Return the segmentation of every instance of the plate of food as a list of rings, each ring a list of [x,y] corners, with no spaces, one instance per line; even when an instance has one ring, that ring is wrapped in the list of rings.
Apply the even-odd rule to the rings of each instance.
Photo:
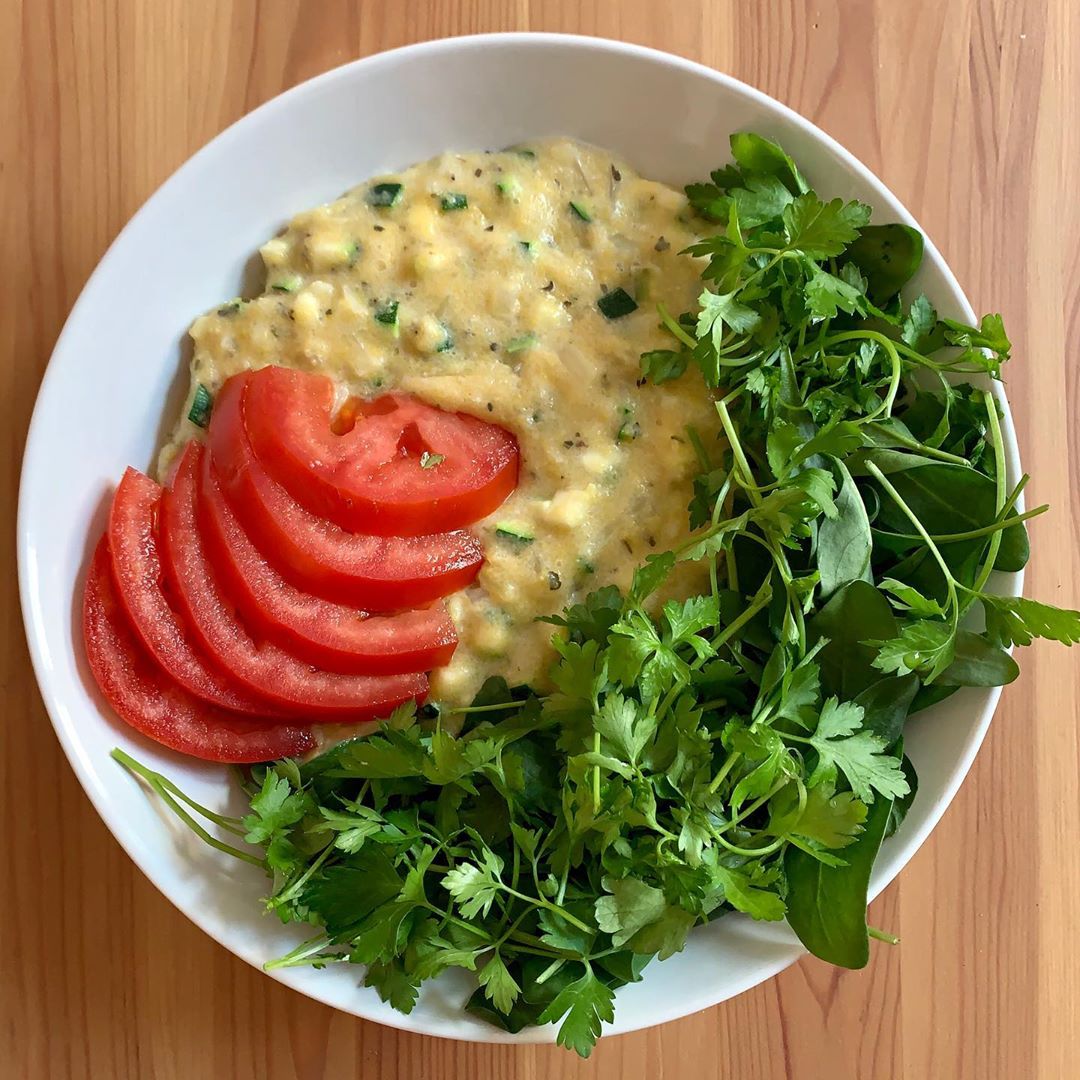
[[[185,914],[234,953],[308,996],[359,1016],[432,1035],[487,1041],[557,1041],[586,1056],[598,1037],[681,1017],[759,984],[808,951],[843,968],[861,968],[893,935],[866,923],[866,907],[926,839],[969,769],[1003,686],[1019,673],[1011,649],[1037,637],[1080,640],[1080,614],[1021,598],[1031,516],[1001,375],[1011,348],[999,315],[976,316],[939,253],[879,179],[807,120],[740,82],[673,56],[610,41],[511,33],[427,43],[368,58],[304,83],[246,116],[193,157],[141,209],[105,255],[72,312],[42,383],[24,458],[18,523],[20,590],[35,673],[64,751],[103,820],[150,880]]]

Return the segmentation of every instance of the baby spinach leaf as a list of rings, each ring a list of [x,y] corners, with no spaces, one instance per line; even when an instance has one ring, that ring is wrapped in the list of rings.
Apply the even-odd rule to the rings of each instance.
[[[875,304],[881,305],[900,290],[916,273],[921,263],[924,245],[922,233],[898,222],[884,225],[867,225],[861,228],[859,236],[849,245],[844,254],[844,261],[852,261],[867,278],[869,295]]]
[[[910,674],[903,676],[887,677],[876,682],[859,693],[853,701],[863,709],[863,729],[881,738],[886,745],[891,745],[901,736],[904,724],[920,684],[917,675]]]
[[[746,174],[754,176],[774,177],[782,182],[793,196],[808,191],[808,185],[790,156],[776,143],[752,132],[737,132],[730,137],[730,144],[733,158]]]
[[[850,700],[881,679],[881,672],[872,666],[877,654],[877,649],[864,643],[869,640],[890,638],[896,634],[896,621],[887,600],[873,585],[861,580],[852,582],[836,592],[826,605],[807,623],[808,644],[812,645],[824,638],[829,640],[817,655],[824,692],[838,696],[842,700]]]
[[[839,492],[835,501],[837,512],[836,517],[826,517],[818,526],[817,561],[820,578],[820,592],[823,597],[829,597],[839,588],[855,580],[871,581],[870,562],[873,543],[865,505],[854,481],[843,463],[838,460],[834,466],[840,478]]]
[[[788,922],[806,948],[816,956],[838,966],[853,969],[865,967],[869,958],[869,941],[866,922],[867,894],[870,874],[891,814],[892,800],[878,797],[870,809],[863,831],[853,843],[843,849],[844,866],[826,866],[813,856],[793,845],[787,849],[784,862],[788,885]]]
[[[1009,684],[1017,678],[1020,670],[1014,659],[1001,648],[987,640],[984,636],[965,630],[957,632],[952,662],[938,676],[937,681],[945,686],[999,686]]]

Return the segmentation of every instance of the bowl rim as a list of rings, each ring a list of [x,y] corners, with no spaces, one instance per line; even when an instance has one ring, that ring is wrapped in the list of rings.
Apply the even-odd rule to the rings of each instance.
[[[305,990],[289,982],[285,971],[264,969],[258,959],[242,952],[236,943],[219,935],[199,912],[183,908],[173,896],[163,874],[143,863],[126,838],[112,827],[113,814],[89,764],[68,733],[59,700],[51,689],[45,654],[47,647],[29,570],[33,533],[26,507],[28,482],[43,451],[43,405],[60,370],[53,361],[64,349],[84,309],[94,301],[94,286],[110,256],[131,230],[209,154],[225,152],[232,141],[285,103],[318,93],[338,80],[347,80],[360,65],[367,71],[406,60],[418,61],[440,52],[514,46],[595,51],[671,67],[716,83],[761,106],[822,145],[869,186],[890,196],[900,221],[919,229],[925,240],[924,257],[938,269],[969,322],[977,319],[967,296],[935,244],[888,185],[838,141],[788,105],[733,76],[677,54],[634,43],[587,35],[554,32],[506,31],[444,37],[404,45],[360,57],[309,78],[268,99],[221,130],[185,160],[152,192],[122,227],[89,274],[58,335],[39,386],[25,444],[20,475],[16,530],[19,591],[26,640],[39,692],[61,747],[81,786],[107,828],[141,872],[178,911],[219,944],[266,975],[309,997]],[[934,830],[962,784],[982,744],[1003,689],[991,687],[974,726],[945,783],[926,808],[923,823],[913,831],[900,831],[904,842],[896,844],[887,863],[877,862],[869,891],[870,902],[892,883]],[[646,1018],[605,1026],[604,1036],[628,1033],[690,1015],[720,1003],[776,976],[807,952],[794,944],[789,955],[757,970],[751,979],[735,980],[736,989],[710,993],[706,984],[691,1007],[667,1007],[660,1001]],[[555,1024],[510,1034],[491,1026],[489,1038],[479,1039],[466,1032],[439,1030],[397,1012],[375,1019],[350,1009],[351,1015],[409,1032],[456,1040],[496,1043],[554,1042]],[[1009,406],[1001,382],[994,382],[991,389],[1001,410],[1004,449],[1010,474],[1020,475],[1018,444]],[[1024,570],[1010,575],[1009,594],[1020,593]]]

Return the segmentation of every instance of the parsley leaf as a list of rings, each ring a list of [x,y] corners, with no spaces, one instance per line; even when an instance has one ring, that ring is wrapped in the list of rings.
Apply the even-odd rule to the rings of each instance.
[[[537,1018],[537,1023],[544,1024],[562,1020],[557,1037],[558,1044],[573,1049],[583,1058],[589,1057],[593,1046],[601,1031],[602,1024],[614,1020],[614,996],[611,990],[597,978],[591,967],[587,965],[583,976],[560,991],[554,999]]]
[[[890,798],[906,795],[908,784],[898,760],[887,753],[884,742],[871,733],[859,730],[863,717],[863,708],[851,702],[840,703],[832,696],[825,702],[815,732],[806,740],[818,752],[818,763],[808,782],[811,786],[837,768],[845,776],[857,798],[866,803],[872,802],[875,790]]]

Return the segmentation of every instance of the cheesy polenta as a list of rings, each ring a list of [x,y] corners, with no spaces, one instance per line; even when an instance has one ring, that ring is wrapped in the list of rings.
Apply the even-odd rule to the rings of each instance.
[[[543,688],[551,658],[551,626],[537,621],[609,582],[626,587],[634,570],[650,552],[670,549],[685,539],[693,475],[698,468],[687,425],[711,441],[717,433],[716,413],[699,380],[688,376],[658,388],[640,378],[640,353],[671,346],[671,336],[658,326],[657,303],[676,313],[692,308],[701,287],[697,262],[677,254],[696,239],[681,192],[641,177],[610,153],[561,138],[496,153],[451,153],[363,184],[333,202],[302,213],[260,250],[266,270],[266,292],[255,299],[231,301],[194,321],[190,391],[181,420],[158,465],[162,473],[183,444],[201,432],[187,417],[198,393],[212,395],[236,372],[275,363],[330,375],[344,396],[401,390],[443,408],[470,413],[507,427],[520,441],[520,484],[502,507],[475,527],[485,549],[485,566],[472,587],[447,599],[461,640],[452,662],[432,675],[432,697],[455,705],[469,700],[489,674]],[[664,595],[690,595],[703,587],[701,566],[678,567]]]

